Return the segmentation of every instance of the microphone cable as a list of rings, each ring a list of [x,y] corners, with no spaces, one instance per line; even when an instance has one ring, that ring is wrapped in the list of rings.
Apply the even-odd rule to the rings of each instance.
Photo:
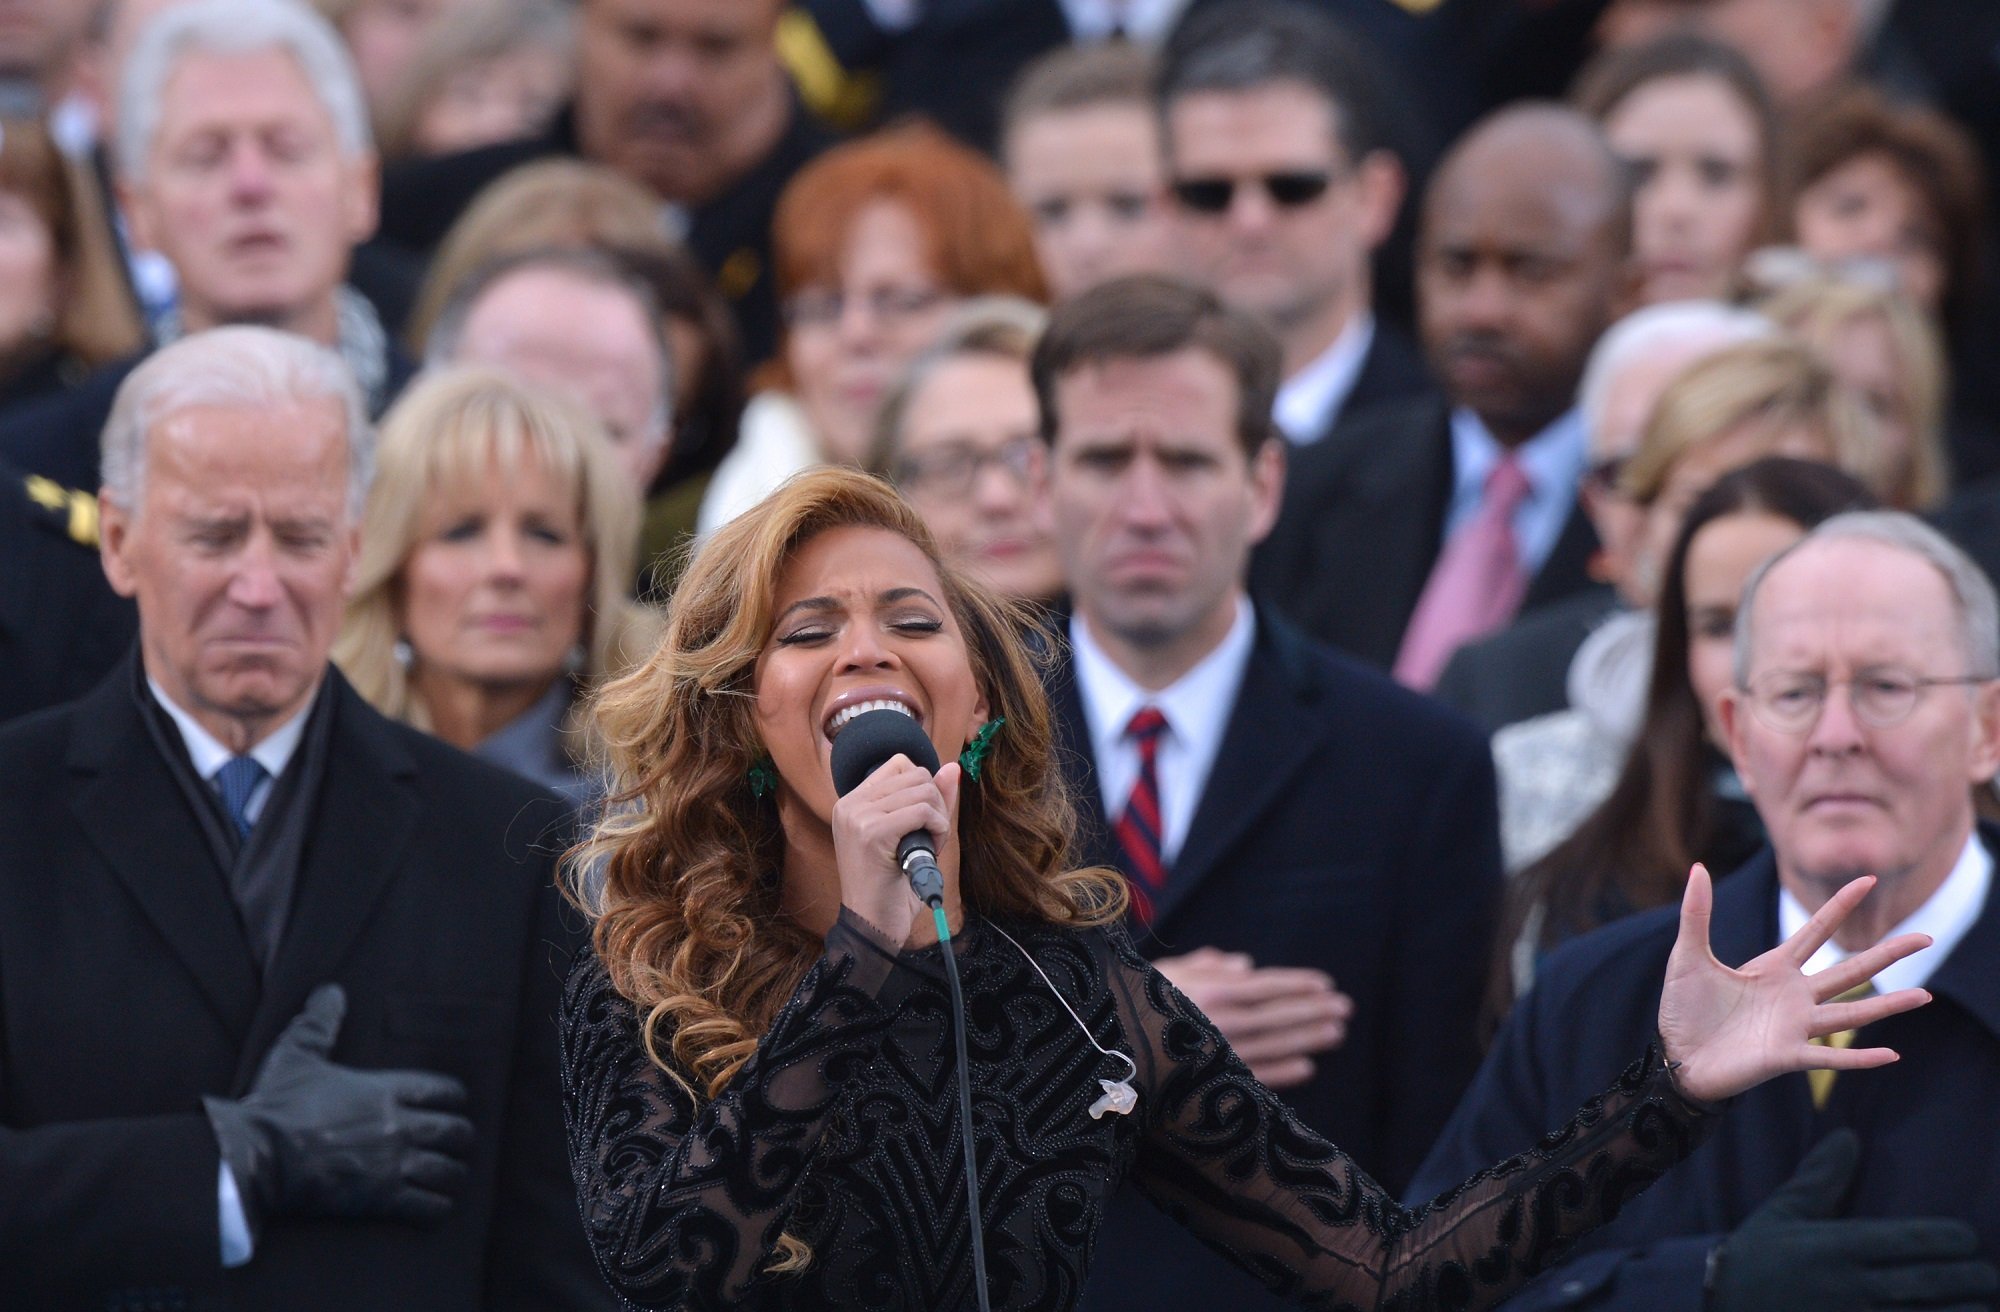
[[[978,1312],[990,1312],[974,1135],[967,1032],[967,1014],[951,936],[940,897],[931,907],[944,961],[954,1021],[958,1087],[971,1245]]]

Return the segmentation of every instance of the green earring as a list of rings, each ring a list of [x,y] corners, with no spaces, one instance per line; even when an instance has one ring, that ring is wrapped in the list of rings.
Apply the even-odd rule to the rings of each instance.
[[[965,775],[969,780],[976,782],[980,779],[986,759],[990,752],[994,738],[1005,722],[1004,718],[997,718],[986,722],[961,754],[959,760]]]
[[[754,798],[762,798],[770,795],[776,791],[778,778],[774,765],[769,755],[759,757],[749,766],[746,776],[750,792]]]

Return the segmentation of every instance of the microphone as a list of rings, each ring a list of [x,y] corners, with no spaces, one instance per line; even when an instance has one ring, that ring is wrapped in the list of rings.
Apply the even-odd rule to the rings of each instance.
[[[885,762],[900,754],[934,775],[941,766],[936,750],[914,717],[899,711],[881,709],[865,712],[847,723],[832,742],[831,771],[837,794],[844,797]],[[934,840],[928,831],[920,829],[904,836],[898,843],[897,860],[918,899],[935,909],[943,905],[944,889],[942,875],[937,864]]]

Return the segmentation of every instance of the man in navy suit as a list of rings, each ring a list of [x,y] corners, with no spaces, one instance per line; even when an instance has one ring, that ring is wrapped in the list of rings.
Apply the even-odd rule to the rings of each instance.
[[[1420,1160],[1476,1064],[1475,1017],[1499,877],[1493,775],[1481,736],[1469,722],[1310,642],[1244,591],[1248,553],[1276,516],[1286,449],[1269,421],[1280,350],[1266,329],[1208,293],[1155,277],[1108,282],[1057,309],[1032,364],[1049,452],[1043,492],[1074,603],[1051,692],[1082,817],[1086,858],[1122,867],[1133,880],[1139,946],[1213,1018],[1247,1062],[1309,1122],[1396,1188]],[[1112,1205],[1093,1266],[1090,1303],[1097,1308],[1245,1308],[1276,1304],[1247,1277],[1198,1247],[1134,1196]]]
[[[1896,933],[1925,932],[1934,944],[1877,975],[1876,991],[1922,986],[1936,997],[1932,1005],[1832,1039],[1899,1052],[1897,1064],[1860,1075],[1788,1075],[1741,1096],[1698,1152],[1582,1243],[1581,1253],[1519,1294],[1515,1306],[1761,1312],[1767,1308],[1989,1307],[2000,1289],[2000,1156],[1993,1151],[1992,1111],[2000,1099],[2000,909],[1991,893],[1998,829],[1975,824],[1973,793],[2000,769],[2000,629],[1992,585],[1960,551],[1907,515],[1851,514],[1830,520],[1753,576],[1738,616],[1735,684],[1719,706],[1731,753],[1773,846],[1718,884],[1711,916],[1711,950],[1732,967],[1770,949],[1849,879],[1868,873],[1880,883],[1806,968],[1810,974]],[[1479,1077],[1408,1193],[1423,1199],[1556,1126],[1657,1024],[1661,977],[1678,925],[1674,907],[1608,925],[1552,953],[1497,1039]]]

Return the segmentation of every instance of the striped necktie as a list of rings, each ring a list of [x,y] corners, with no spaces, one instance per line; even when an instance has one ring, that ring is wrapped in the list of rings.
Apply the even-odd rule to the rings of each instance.
[[[249,803],[257,788],[266,776],[266,770],[251,756],[234,756],[217,771],[214,778],[227,814],[240,839],[246,839],[254,826],[249,814]]]
[[[1128,873],[1133,876],[1131,888],[1134,914],[1141,924],[1152,924],[1157,896],[1165,887],[1167,872],[1162,853],[1163,827],[1157,776],[1157,758],[1159,739],[1169,726],[1164,716],[1156,707],[1146,706],[1136,713],[1126,727],[1125,737],[1132,741],[1138,753],[1139,772],[1115,830]]]

